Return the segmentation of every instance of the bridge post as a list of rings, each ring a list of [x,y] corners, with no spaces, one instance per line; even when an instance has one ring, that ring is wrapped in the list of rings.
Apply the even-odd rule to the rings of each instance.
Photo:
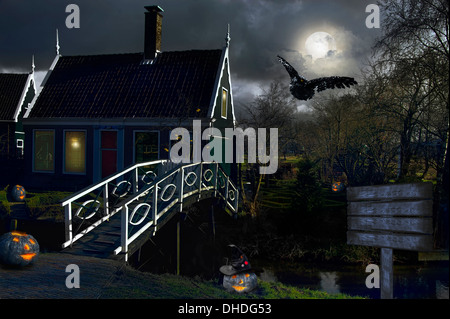
[[[121,240],[122,252],[125,253],[125,261],[129,260],[128,259],[128,208],[126,204],[125,204],[122,209],[121,218]]]
[[[157,229],[157,216],[158,212],[157,208],[158,204],[158,187],[159,183],[156,183],[154,186],[153,193],[152,212],[152,217],[154,228],[154,232],[152,233],[155,233]]]
[[[72,204],[70,201],[65,207],[65,234],[66,242],[71,241],[72,241],[73,237],[72,228]]]
[[[179,183],[178,187],[179,191],[179,212],[182,212],[183,206],[183,201],[184,183],[184,168],[181,166],[180,165],[179,172]]]
[[[132,181],[133,194],[136,194],[138,191],[138,169],[137,167],[134,169]]]
[[[109,200],[108,187],[108,183],[105,183],[103,187],[103,192],[104,204],[103,202],[104,210],[104,215],[107,216],[108,216],[110,211],[109,210]]]
[[[229,196],[228,197],[229,189],[229,178],[227,175],[227,179],[225,191],[225,207],[227,207],[228,198]]]
[[[200,167],[199,170],[200,170],[199,175],[199,182],[198,191],[199,189],[198,195],[198,199],[199,201],[201,197],[202,181],[203,166],[203,162],[200,162],[199,167]]]
[[[215,174],[214,189],[214,197],[217,197],[217,192],[218,176],[218,168],[219,164],[217,162],[216,164]]]
[[[240,189],[236,188],[235,200],[234,207],[235,212],[233,213],[237,214],[238,213],[239,197],[239,190]]]

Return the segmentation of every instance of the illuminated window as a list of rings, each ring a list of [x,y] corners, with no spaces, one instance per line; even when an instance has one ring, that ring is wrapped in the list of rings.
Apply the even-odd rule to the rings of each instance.
[[[34,167],[34,171],[54,172],[54,130],[35,130],[34,133]]]
[[[135,162],[140,163],[155,160],[157,160],[159,156],[159,136],[158,132],[135,132]]]
[[[221,113],[221,117],[226,118],[227,116],[227,103],[228,93],[226,89],[224,88],[222,88],[222,98]]]
[[[65,135],[64,139],[65,145],[65,150],[64,173],[85,173],[86,162],[85,157],[86,132],[82,131],[65,131]]]

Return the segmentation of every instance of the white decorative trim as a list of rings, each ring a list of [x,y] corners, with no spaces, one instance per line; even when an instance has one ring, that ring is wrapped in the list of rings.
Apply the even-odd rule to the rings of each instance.
[[[82,205],[82,207],[79,207],[75,214],[76,217],[84,220],[92,218],[98,211],[100,207],[101,203],[99,201],[95,200],[87,200],[89,201],[85,201]],[[84,217],[80,217],[79,215],[81,212],[83,208],[87,208],[85,206],[90,203],[93,203],[91,202],[95,202],[97,205],[94,211],[94,212],[89,215]]]
[[[56,55],[55,59],[53,60],[52,64],[47,72],[47,73],[44,79],[41,84],[40,89],[37,93],[35,89],[35,94],[33,99],[29,105],[23,118],[28,118],[28,117],[38,98],[49,77],[54,69],[61,55]],[[33,77],[33,82],[34,80],[34,75]]]
[[[184,180],[186,184],[186,185],[191,186],[193,186],[195,183],[197,179],[197,176],[194,171],[190,172],[185,176]],[[190,176],[194,175],[192,176],[194,176],[194,180],[193,181],[189,183],[188,181]]]
[[[28,75],[28,76],[25,87],[24,87],[18,104],[14,115],[14,122],[18,122],[18,117],[22,109],[22,105],[29,90],[28,89],[31,81],[33,84],[33,89],[36,97],[36,95],[34,73],[35,72],[33,72]]]
[[[213,118],[215,110],[216,104],[217,99],[220,92],[221,84],[221,80],[223,76],[225,68],[225,62],[227,62],[228,82],[229,86],[230,104],[232,112],[233,120],[233,126],[235,126],[236,121],[234,109],[233,97],[231,79],[230,67],[229,56],[229,46],[225,46],[222,53],[221,61],[215,82],[215,88],[210,103],[210,108],[208,112],[208,118]]]
[[[141,203],[137,205],[132,212],[129,217],[129,222],[131,225],[135,225],[135,226],[140,224],[144,221],[151,209],[151,205],[147,203]],[[141,219],[135,222],[132,221],[136,212],[143,206],[147,206],[147,208],[144,214],[141,218]]]

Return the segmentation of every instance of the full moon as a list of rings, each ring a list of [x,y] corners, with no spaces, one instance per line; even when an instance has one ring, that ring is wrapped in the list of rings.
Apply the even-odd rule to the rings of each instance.
[[[309,36],[306,40],[305,45],[307,54],[312,56],[313,60],[326,57],[329,51],[333,51],[336,50],[336,44],[334,39],[329,33],[325,32],[315,32]]]

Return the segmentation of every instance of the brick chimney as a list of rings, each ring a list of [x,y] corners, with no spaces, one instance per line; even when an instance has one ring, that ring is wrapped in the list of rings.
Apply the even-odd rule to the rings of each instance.
[[[148,59],[152,60],[156,57],[157,53],[161,51],[161,45],[162,23],[162,14],[160,13],[165,11],[159,6],[145,6],[146,11],[145,14],[145,28],[144,51],[144,59]]]

